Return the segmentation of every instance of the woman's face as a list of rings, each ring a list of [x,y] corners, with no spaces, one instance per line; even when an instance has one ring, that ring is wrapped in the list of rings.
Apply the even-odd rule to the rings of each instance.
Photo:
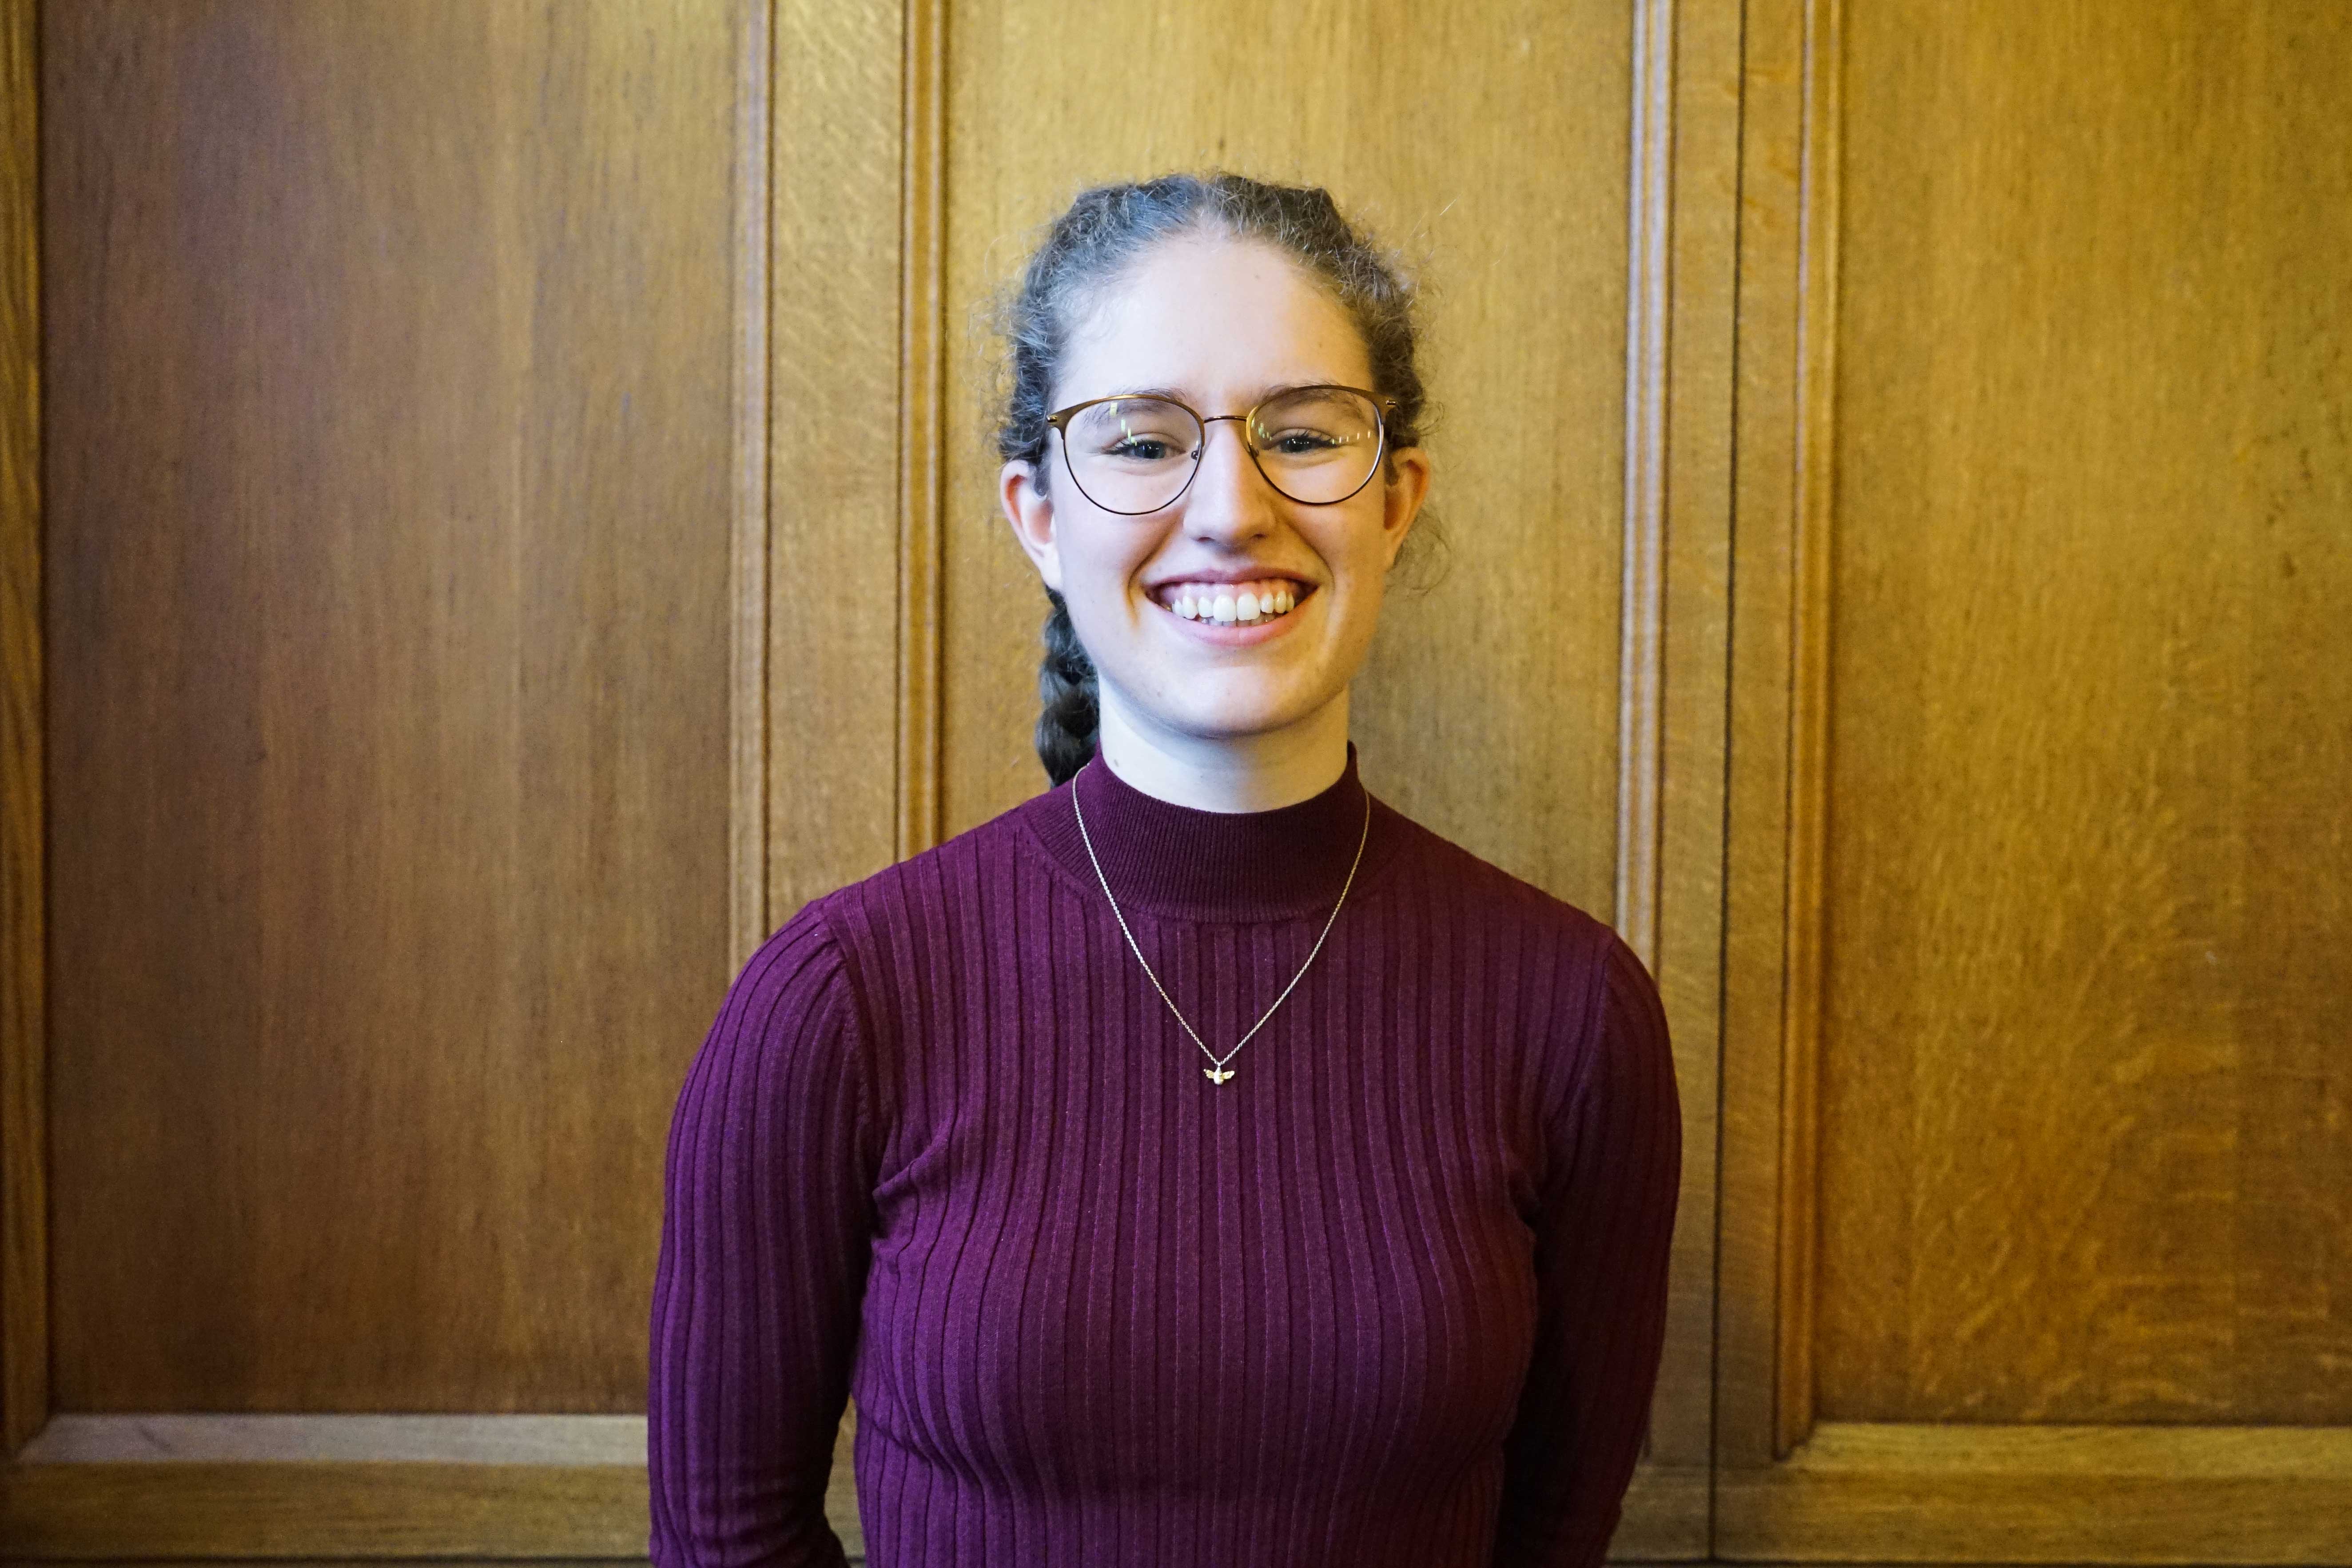
[[[1303,722],[1342,696],[1367,655],[1377,624],[1385,580],[1427,489],[1428,461],[1418,448],[1392,452],[1383,472],[1347,500],[1318,506],[1291,500],[1267,483],[1241,443],[1239,420],[1210,423],[1197,472],[1181,499],[1155,512],[1129,516],[1095,506],[1073,482],[1055,433],[1041,464],[1007,463],[1000,483],[1004,511],[1047,585],[1060,592],[1102,683],[1105,706],[1120,705],[1128,722],[1205,740],[1257,735]],[[1372,389],[1367,348],[1349,314],[1285,253],[1259,242],[1190,235],[1160,243],[1101,293],[1075,325],[1050,407],[1139,390],[1171,394],[1206,418],[1242,414],[1280,389],[1325,384]],[[1253,592],[1254,598],[1289,595],[1288,611],[1234,624],[1178,614],[1179,600]]]

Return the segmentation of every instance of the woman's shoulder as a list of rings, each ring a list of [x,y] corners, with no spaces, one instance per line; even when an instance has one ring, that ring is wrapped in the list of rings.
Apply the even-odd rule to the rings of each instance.
[[[1562,944],[1596,959],[1622,943],[1608,922],[1578,904],[1508,869],[1402,813],[1388,808],[1398,844],[1393,874],[1394,893],[1442,918],[1478,924],[1524,939]]]
[[[1579,1051],[1597,1035],[1664,1031],[1657,985],[1642,958],[1610,922],[1402,814],[1395,814],[1396,861],[1385,880],[1385,896],[1444,935],[1465,966],[1528,991],[1570,1051]]]
[[[1035,809],[1035,799],[1013,806],[934,846],[891,863],[811,900],[800,914],[824,926],[837,940],[854,942],[865,931],[910,919],[928,920],[942,917],[959,890],[1018,854],[1023,815]]]

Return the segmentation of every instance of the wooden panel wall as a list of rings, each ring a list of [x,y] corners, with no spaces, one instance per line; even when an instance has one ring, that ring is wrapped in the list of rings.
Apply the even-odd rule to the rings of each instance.
[[[637,1407],[667,1099],[728,973],[732,57],[724,7],[570,9],[449,6],[58,5],[44,19],[47,342],[54,1404],[68,1410],[626,1410]]]
[[[2005,5],[1998,19],[1878,0],[1850,5],[1839,363],[1827,965],[1822,1062],[1821,1414],[1854,1419],[2352,1424],[2352,10],[2321,4]]]
[[[45,850],[46,832],[40,568],[37,17],[34,0],[0,0],[0,1455],[12,1451],[38,1430],[47,1410]]]
[[[2345,1415],[2352,1082],[2341,1052],[2352,1013],[2352,638],[2334,609],[2352,588],[2352,357],[2346,353],[2352,149],[2336,127],[2352,62],[2352,15],[2324,5],[2003,5],[1997,15],[1895,0],[1750,0],[1739,318],[1741,393],[1728,859],[1717,1551],[1736,1558],[1979,1562],[2342,1562],[2352,1550],[2352,1428]]]
[[[0,1539],[36,1555],[631,1552],[643,1549],[643,1343],[669,1101],[744,943],[765,933],[768,7],[761,3],[517,4],[60,5],[8,8],[7,50],[11,123],[40,131],[44,517],[8,490],[9,690],[46,695],[30,716],[11,698],[9,756],[47,762],[47,931],[8,921],[9,962],[55,977],[47,1002],[11,984],[4,1061],[6,1421],[18,1460],[0,1465]],[[39,885],[20,840],[39,793],[10,791],[8,886]],[[21,238],[37,206],[15,182],[0,208]],[[8,345],[31,289],[11,271]],[[9,408],[30,401],[12,353]]]
[[[631,1411],[642,1395],[643,1331],[669,1093],[728,973],[734,38],[725,7],[159,7],[75,4],[45,18],[52,823],[54,1406],[72,1411]]]

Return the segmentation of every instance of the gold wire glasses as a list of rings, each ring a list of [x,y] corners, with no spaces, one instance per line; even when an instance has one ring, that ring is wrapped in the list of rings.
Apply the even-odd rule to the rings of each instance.
[[[1081,492],[1098,508],[1117,513],[1139,516],[1171,505],[1185,493],[1200,468],[1208,424],[1229,421],[1240,424],[1243,443],[1257,470],[1280,495],[1307,505],[1328,505],[1348,500],[1364,488],[1379,469],[1386,444],[1385,418],[1396,401],[1346,385],[1320,384],[1284,389],[1242,414],[1204,417],[1173,395],[1159,393],[1117,395],[1073,405],[1048,415],[1047,424],[1061,435],[1066,468]]]

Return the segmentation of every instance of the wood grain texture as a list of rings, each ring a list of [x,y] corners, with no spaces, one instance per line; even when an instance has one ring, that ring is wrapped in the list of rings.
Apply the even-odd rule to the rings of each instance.
[[[48,1331],[45,843],[46,807],[42,580],[37,17],[34,0],[0,0],[0,1461],[33,1436],[48,1415]]]
[[[898,856],[901,380],[905,16],[896,0],[781,0],[775,14],[771,478],[769,914],[776,926],[808,900],[887,867]]]
[[[1854,5],[1822,70],[1821,0],[1752,0],[1746,9],[1724,1089],[1717,1553],[1771,1562],[2341,1562],[2352,1555],[2352,1432],[2340,1424],[2346,1152],[2340,1043],[2347,1035],[2346,784],[2352,782],[2352,658],[2317,605],[2342,600],[2352,476],[2343,422],[2347,149],[2315,119],[2352,61],[2340,10],[2171,6],[2122,19],[2093,6],[2018,7],[1995,24],[1920,5]],[[1823,124],[1841,128],[1832,190],[1814,183]],[[1828,205],[1834,252],[1811,243]],[[1811,340],[1831,296],[1834,338]]]
[[[65,5],[44,16],[43,79],[48,388],[54,1404],[65,1411],[630,1411],[643,1408],[645,1308],[658,1235],[662,1149],[677,1086],[727,981],[730,906],[735,39],[728,5]],[[124,1520],[177,1518],[126,1479],[11,1479],[17,1504],[124,1490]],[[448,1481],[351,1481],[372,1520],[446,1484],[491,1521],[495,1502]],[[190,1502],[232,1518],[245,1479]]]
[[[134,1415],[62,1415],[54,1417],[18,1457],[26,1465],[184,1462],[373,1462],[554,1466],[643,1464],[646,1450],[646,1418],[635,1415],[233,1415],[164,1414]]]
[[[364,1463],[188,1463],[16,1465],[0,1468],[0,1532],[10,1559],[313,1557],[644,1558],[649,1503],[645,1467]]]
[[[1865,1424],[1823,1422],[1786,1463],[1766,1469],[1726,1469],[1718,1490],[1718,1554],[1738,1560],[1970,1563],[2340,1563],[2352,1559],[2352,1433],[2337,1429]]]
[[[1815,1324],[1819,1242],[1819,1095],[1830,765],[1836,361],[1843,58],[1841,42],[1842,0],[1809,0],[1804,14],[1801,148],[1796,345],[1795,491],[1791,507],[1790,701],[1784,992],[1775,1449],[1785,1455],[1811,1430],[1816,1410]]]
[[[142,1568],[348,1568],[354,1564],[382,1560],[350,1556],[328,1557],[298,1554],[261,1558],[231,1556],[162,1557],[142,1559]],[[532,1568],[635,1568],[648,1561],[642,1552],[634,1556],[551,1555],[531,1557]],[[478,1568],[479,1558],[437,1556],[426,1554],[402,1558],[404,1568]],[[88,1560],[0,1554],[0,1563],[9,1568],[47,1568]],[[852,1557],[853,1564],[863,1560]]]
[[[1717,1137],[1721,1045],[1727,640],[1729,636],[1733,404],[1742,18],[1736,5],[1681,4],[1674,11],[1670,297],[1664,416],[1657,870],[1656,977],[1673,1029],[1685,1140],[1666,1340],[1651,1433],[1651,1459],[1706,1476],[1715,1437]]]
[[[950,43],[949,317],[954,385],[948,435],[944,828],[956,832],[1033,795],[1045,782],[1031,745],[1044,594],[993,506],[993,345],[984,308],[1055,214],[1086,184],[1213,164],[1324,184],[1381,235],[1426,263],[1436,509],[1452,538],[1452,571],[1430,594],[1392,595],[1352,710],[1367,783],[1402,810],[1516,873],[1597,912],[1613,903],[1625,427],[1631,12],[1623,5],[1426,6],[1314,0],[1274,30],[1247,10],[1169,9],[1097,26],[1066,5],[993,0],[954,8]]]
[[[947,0],[909,0],[906,12],[901,178],[899,432],[898,853],[902,859],[929,847],[941,838],[943,669],[943,451],[946,124]]]
[[[1780,1311],[1784,1210],[1803,1197],[1783,1187],[1784,1040],[1790,931],[1790,785],[1800,341],[1808,0],[1747,0],[1743,21],[1732,546],[1728,747],[1727,757],[1717,1309],[1717,1458],[1720,1472],[1769,1467],[1780,1452]]]
[[[733,542],[729,595],[733,668],[730,711],[732,766],[730,812],[730,973],[738,972],[773,929],[768,918],[769,696],[768,674],[771,560],[770,398],[772,258],[771,216],[775,111],[772,91],[773,0],[741,0],[730,12],[735,36],[732,290],[735,316],[733,410]]]
[[[2352,70],[2352,8],[2325,4],[2002,4],[1995,14],[1886,0],[1851,10],[1836,441],[1838,511],[1822,1071],[1820,1399],[1824,1420],[2351,1425],[2352,1417],[2352,147],[2341,115]]]
[[[1621,574],[1616,855],[1612,924],[1653,972],[1658,962],[1658,910],[1662,819],[1666,501],[1675,174],[1675,7],[1671,0],[1638,0],[1632,9],[1628,196],[1624,498]]]

